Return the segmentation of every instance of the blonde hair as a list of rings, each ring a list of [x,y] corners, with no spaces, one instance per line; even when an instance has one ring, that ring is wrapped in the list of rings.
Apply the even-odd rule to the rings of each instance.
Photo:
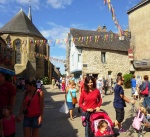
[[[141,114],[142,112],[145,116],[147,113],[146,108],[142,107],[140,108]]]

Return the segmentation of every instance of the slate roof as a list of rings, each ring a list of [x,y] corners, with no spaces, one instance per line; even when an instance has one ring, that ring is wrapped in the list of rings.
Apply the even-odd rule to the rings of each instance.
[[[40,37],[40,38],[45,39],[44,37],[34,25],[32,22],[27,16],[24,12],[23,10],[20,10],[10,21],[1,28],[0,29],[0,33],[3,34],[23,34],[31,36],[35,36]]]
[[[83,48],[81,47],[92,48],[101,50],[105,50],[120,51],[127,52],[130,46],[129,45],[129,40],[126,40],[120,41],[116,33],[111,32],[113,31],[106,32],[102,32],[87,30],[81,30],[73,28],[70,29],[70,33],[74,39],[75,38],[77,39],[75,40],[74,40],[75,46],[78,47]],[[86,38],[86,40],[80,40],[82,39],[81,37],[87,38],[85,37],[89,36],[87,37],[91,36],[97,36],[100,35],[98,42],[95,42],[95,38],[93,37],[93,39],[90,43],[88,38],[88,43]],[[108,33],[108,39],[106,40],[105,41],[103,37],[107,35]],[[110,36],[113,36],[111,39]],[[79,37],[81,38],[79,41]]]
[[[127,11],[127,14],[129,14],[139,8],[149,3],[150,3],[150,0],[141,0],[139,3]]]

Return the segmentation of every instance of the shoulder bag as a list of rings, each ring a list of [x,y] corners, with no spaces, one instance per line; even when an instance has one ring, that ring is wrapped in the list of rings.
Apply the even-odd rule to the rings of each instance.
[[[70,94],[72,98],[72,103],[74,104],[78,103],[77,98],[78,97],[73,97],[72,92],[70,90]]]
[[[148,82],[146,82],[146,87],[143,91],[142,90],[140,94],[143,95],[148,95],[149,94],[148,87]]]

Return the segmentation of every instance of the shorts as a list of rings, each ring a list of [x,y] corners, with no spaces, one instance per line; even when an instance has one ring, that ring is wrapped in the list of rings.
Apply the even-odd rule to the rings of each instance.
[[[30,117],[26,117],[25,115],[23,123],[23,127],[37,128],[40,128],[42,124],[38,125],[38,120],[39,116]]]
[[[136,87],[132,87],[132,93],[133,95],[136,91]]]
[[[75,104],[74,104],[71,102],[67,102],[68,109],[74,109],[75,108]]]
[[[116,121],[117,119],[118,123],[121,123],[124,119],[124,112],[125,114],[124,108],[115,108],[116,114]]]

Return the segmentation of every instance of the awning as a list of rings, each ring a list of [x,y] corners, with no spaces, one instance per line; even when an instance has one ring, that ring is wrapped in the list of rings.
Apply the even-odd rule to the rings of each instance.
[[[15,75],[15,71],[11,70],[6,68],[0,67],[0,72],[1,72],[11,75]]]

